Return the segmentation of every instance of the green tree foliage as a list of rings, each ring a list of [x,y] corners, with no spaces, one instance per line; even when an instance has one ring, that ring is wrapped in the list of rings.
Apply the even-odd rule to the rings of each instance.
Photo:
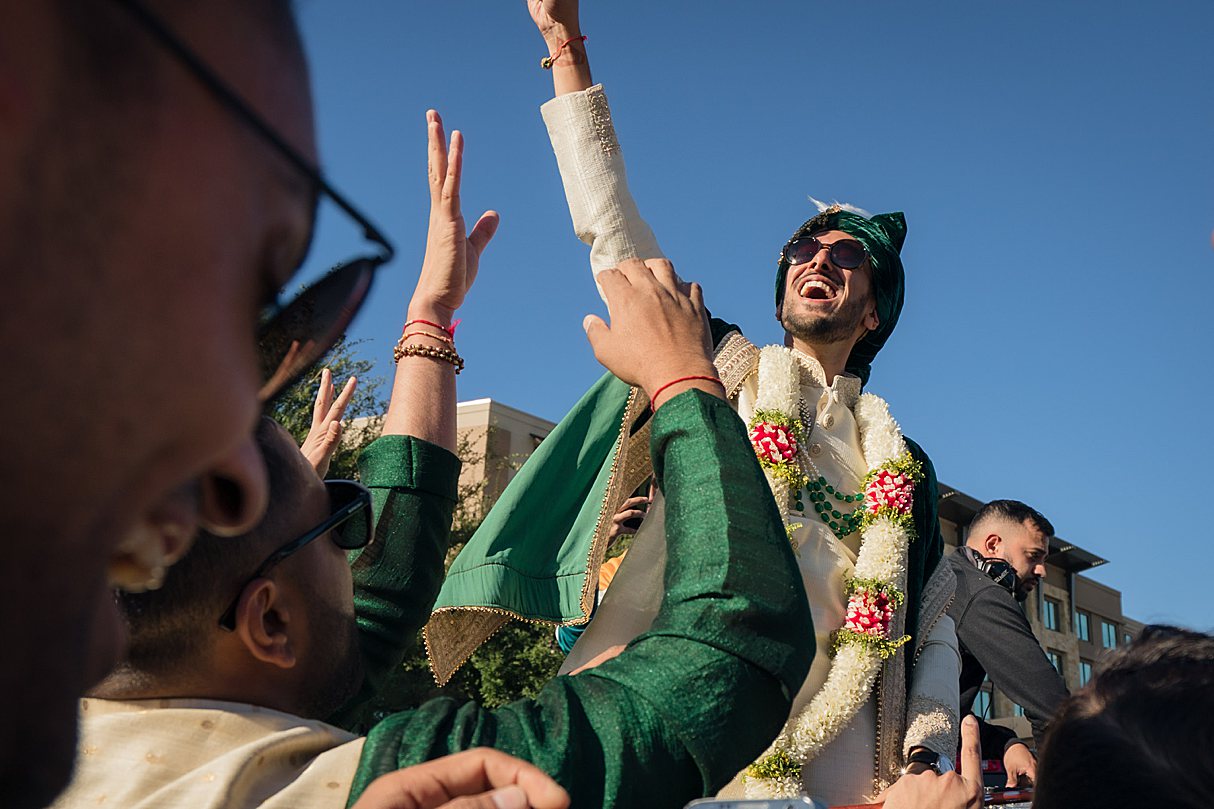
[[[524,697],[534,696],[556,673],[563,659],[549,626],[511,622],[484,644],[444,688],[437,687],[431,675],[420,631],[409,655],[368,708],[368,723],[391,712],[405,710],[436,697],[447,696],[462,700],[472,699],[492,709]],[[279,397],[269,413],[302,443],[311,425],[312,411],[319,385],[321,368],[329,367],[338,390],[350,376],[356,376],[360,382],[346,414],[347,424],[341,447],[334,456],[328,475],[334,478],[357,478],[357,454],[379,434],[387,402],[382,393],[386,388],[385,378],[375,374],[373,361],[356,357],[353,348],[359,343],[341,340],[317,369]],[[495,464],[519,465],[522,459],[487,459],[467,435],[462,435],[455,450],[466,467],[488,461],[483,479],[460,483],[447,561],[448,567],[478,525],[486,508],[486,484]],[[358,429],[351,429],[349,422],[358,419]]]

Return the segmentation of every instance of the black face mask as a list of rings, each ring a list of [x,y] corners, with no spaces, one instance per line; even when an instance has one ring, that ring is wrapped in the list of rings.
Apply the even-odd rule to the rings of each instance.
[[[968,559],[981,571],[1006,590],[1019,602],[1025,601],[1028,595],[1027,591],[1021,589],[1018,575],[1012,565],[1005,560],[995,557],[985,557],[965,545],[964,550]]]

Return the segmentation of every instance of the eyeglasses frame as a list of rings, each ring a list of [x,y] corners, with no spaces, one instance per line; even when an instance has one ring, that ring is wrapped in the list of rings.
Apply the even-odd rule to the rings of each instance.
[[[222,103],[253,129],[302,174],[319,193],[327,197],[352,219],[362,230],[364,238],[381,248],[379,255],[357,257],[331,269],[325,279],[345,270],[365,266],[372,278],[376,269],[394,257],[395,249],[389,240],[343,195],[324,178],[323,174],[282,136],[163,22],[137,0],[113,0],[119,5],[127,9],[150,34]],[[263,332],[306,293],[306,289],[284,303],[276,300],[263,315],[259,331]],[[261,391],[263,403],[268,402],[308,369],[310,363],[288,379],[281,380],[275,388]],[[370,278],[359,306],[369,292]],[[318,354],[317,360],[330,348],[331,344]]]
[[[236,630],[236,614],[240,599],[246,587],[254,581],[265,576],[268,571],[318,538],[347,522],[363,510],[370,512],[372,500],[370,490],[356,481],[341,479],[324,480],[327,492],[331,484],[356,487],[357,491],[354,498],[329,514],[323,521],[296,538],[276,549],[244,580],[232,601],[219,620],[219,626],[228,631]],[[366,537],[360,545],[347,547],[336,545],[343,550],[353,550],[364,547],[372,541],[374,530],[373,522],[368,518]]]

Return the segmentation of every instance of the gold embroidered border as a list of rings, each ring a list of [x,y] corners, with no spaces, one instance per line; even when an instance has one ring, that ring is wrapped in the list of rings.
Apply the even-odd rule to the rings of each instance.
[[[725,388],[728,398],[733,399],[737,396],[746,378],[757,369],[759,358],[759,349],[739,332],[731,330],[719,343],[714,354],[714,364]]]
[[[883,664],[877,689],[878,703],[877,732],[875,758],[874,794],[880,793],[897,779],[902,765],[901,744],[906,724],[906,652],[899,652],[886,660]],[[896,610],[891,637],[902,637],[905,633],[906,609]]]
[[[904,757],[912,747],[919,746],[925,747],[952,759],[957,748],[959,724],[957,715],[951,707],[936,699],[921,695],[917,695],[911,699],[907,712],[908,721],[902,753]]]
[[[604,157],[620,153],[620,147],[605,92],[602,87],[598,86],[588,90],[586,96],[591,122]]]

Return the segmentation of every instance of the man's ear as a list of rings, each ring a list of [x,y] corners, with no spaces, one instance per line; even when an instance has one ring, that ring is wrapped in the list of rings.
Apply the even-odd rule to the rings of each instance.
[[[272,580],[262,578],[251,582],[242,592],[238,602],[236,614],[236,633],[250,654],[257,660],[285,669],[290,669],[296,665],[297,660],[290,637],[290,614],[283,603],[283,592]]]
[[[880,325],[880,320],[875,304],[865,315],[863,319],[863,325],[867,332],[874,332]]]
[[[981,545],[983,555],[987,557],[997,557],[1000,549],[1003,543],[1002,539],[997,533],[990,533],[983,538]]]

